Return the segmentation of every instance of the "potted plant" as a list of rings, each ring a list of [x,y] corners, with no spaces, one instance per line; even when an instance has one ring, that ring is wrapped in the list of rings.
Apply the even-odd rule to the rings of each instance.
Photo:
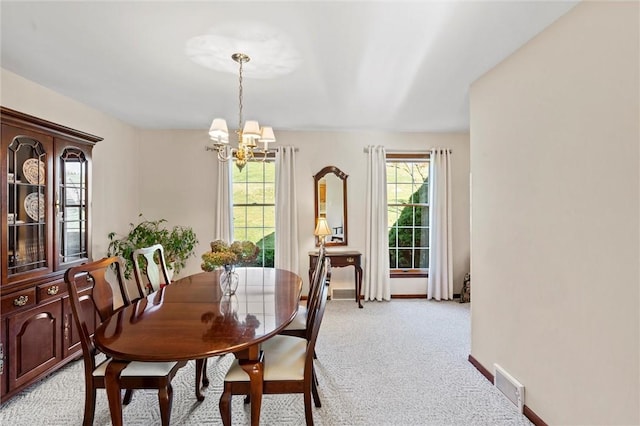
[[[130,280],[133,267],[132,254],[136,249],[151,246],[155,244],[161,244],[164,249],[167,267],[178,274],[185,266],[188,258],[195,255],[194,249],[198,242],[196,235],[191,227],[177,225],[170,229],[166,227],[167,219],[149,220],[143,218],[138,224],[130,223],[130,231],[126,236],[120,237],[114,232],[109,232],[108,237],[110,242],[108,248],[108,256],[118,255],[123,257],[126,262],[124,274],[126,278]],[[139,213],[139,217],[144,217]]]

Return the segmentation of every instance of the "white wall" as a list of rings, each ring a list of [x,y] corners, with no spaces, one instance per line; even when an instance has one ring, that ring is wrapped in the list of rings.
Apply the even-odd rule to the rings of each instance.
[[[277,130],[278,145],[296,145],[297,188],[300,244],[301,253],[299,271],[307,282],[308,260],[307,252],[314,249],[314,206],[313,175],[328,165],[336,166],[348,175],[348,249],[364,251],[366,164],[365,146],[381,144],[390,149],[408,149],[425,150],[430,147],[453,148],[454,269],[455,291],[459,292],[464,274],[469,271],[469,137],[467,133],[449,134],[334,132],[290,132]],[[209,136],[205,130],[147,131],[141,132],[141,172],[140,201],[144,214],[151,217],[160,215],[172,223],[190,224],[194,227],[200,241],[199,254],[207,250],[213,231],[211,212],[216,204],[212,194],[217,164],[214,153],[205,151]],[[426,278],[420,279],[393,279],[392,294],[426,294]],[[332,273],[332,285],[336,288],[353,288],[353,268],[336,269]],[[200,262],[198,257],[190,261],[184,273],[198,272]]]
[[[493,363],[498,363],[526,386],[526,405],[549,424],[564,425],[640,425],[639,272],[639,199],[640,89],[639,2],[583,2],[506,60],[473,84],[471,94],[472,250],[472,355],[491,372]]]

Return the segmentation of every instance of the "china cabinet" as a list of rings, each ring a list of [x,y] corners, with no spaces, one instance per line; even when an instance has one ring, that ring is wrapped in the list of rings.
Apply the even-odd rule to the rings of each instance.
[[[2,402],[42,377],[81,355],[78,339],[62,274],[70,267],[91,260],[91,155],[93,146],[102,138],[2,107],[0,111],[2,160],[0,164],[0,237],[2,242],[0,254],[0,389]]]

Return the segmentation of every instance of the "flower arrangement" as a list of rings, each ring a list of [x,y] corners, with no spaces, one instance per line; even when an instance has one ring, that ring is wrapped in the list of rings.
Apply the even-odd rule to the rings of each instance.
[[[203,261],[201,265],[201,269],[209,272],[220,266],[233,265],[246,265],[256,260],[259,253],[259,249],[252,241],[235,241],[230,245],[224,241],[220,240],[211,242],[211,251],[203,253],[201,257]]]

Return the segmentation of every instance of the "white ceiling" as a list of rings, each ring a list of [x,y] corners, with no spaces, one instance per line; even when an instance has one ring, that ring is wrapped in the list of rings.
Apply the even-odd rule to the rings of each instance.
[[[470,84],[574,6],[577,2],[543,1],[445,1],[383,1],[202,2],[172,1],[77,2],[57,1],[1,1],[1,67],[138,127],[152,129],[207,129],[213,117],[224,117],[234,129],[238,119],[238,86],[237,65],[229,58],[232,73],[211,70],[191,61],[184,51],[187,40],[220,25],[237,29],[239,38],[246,38],[248,29],[275,28],[287,35],[299,55],[299,66],[292,73],[269,79],[248,78],[248,74],[262,66],[279,66],[267,60],[253,60],[245,65],[244,96],[244,119],[255,119],[278,130],[324,130],[451,131],[469,129],[468,92]],[[244,52],[258,59],[263,52],[258,50]],[[251,49],[240,41],[234,49]]]

